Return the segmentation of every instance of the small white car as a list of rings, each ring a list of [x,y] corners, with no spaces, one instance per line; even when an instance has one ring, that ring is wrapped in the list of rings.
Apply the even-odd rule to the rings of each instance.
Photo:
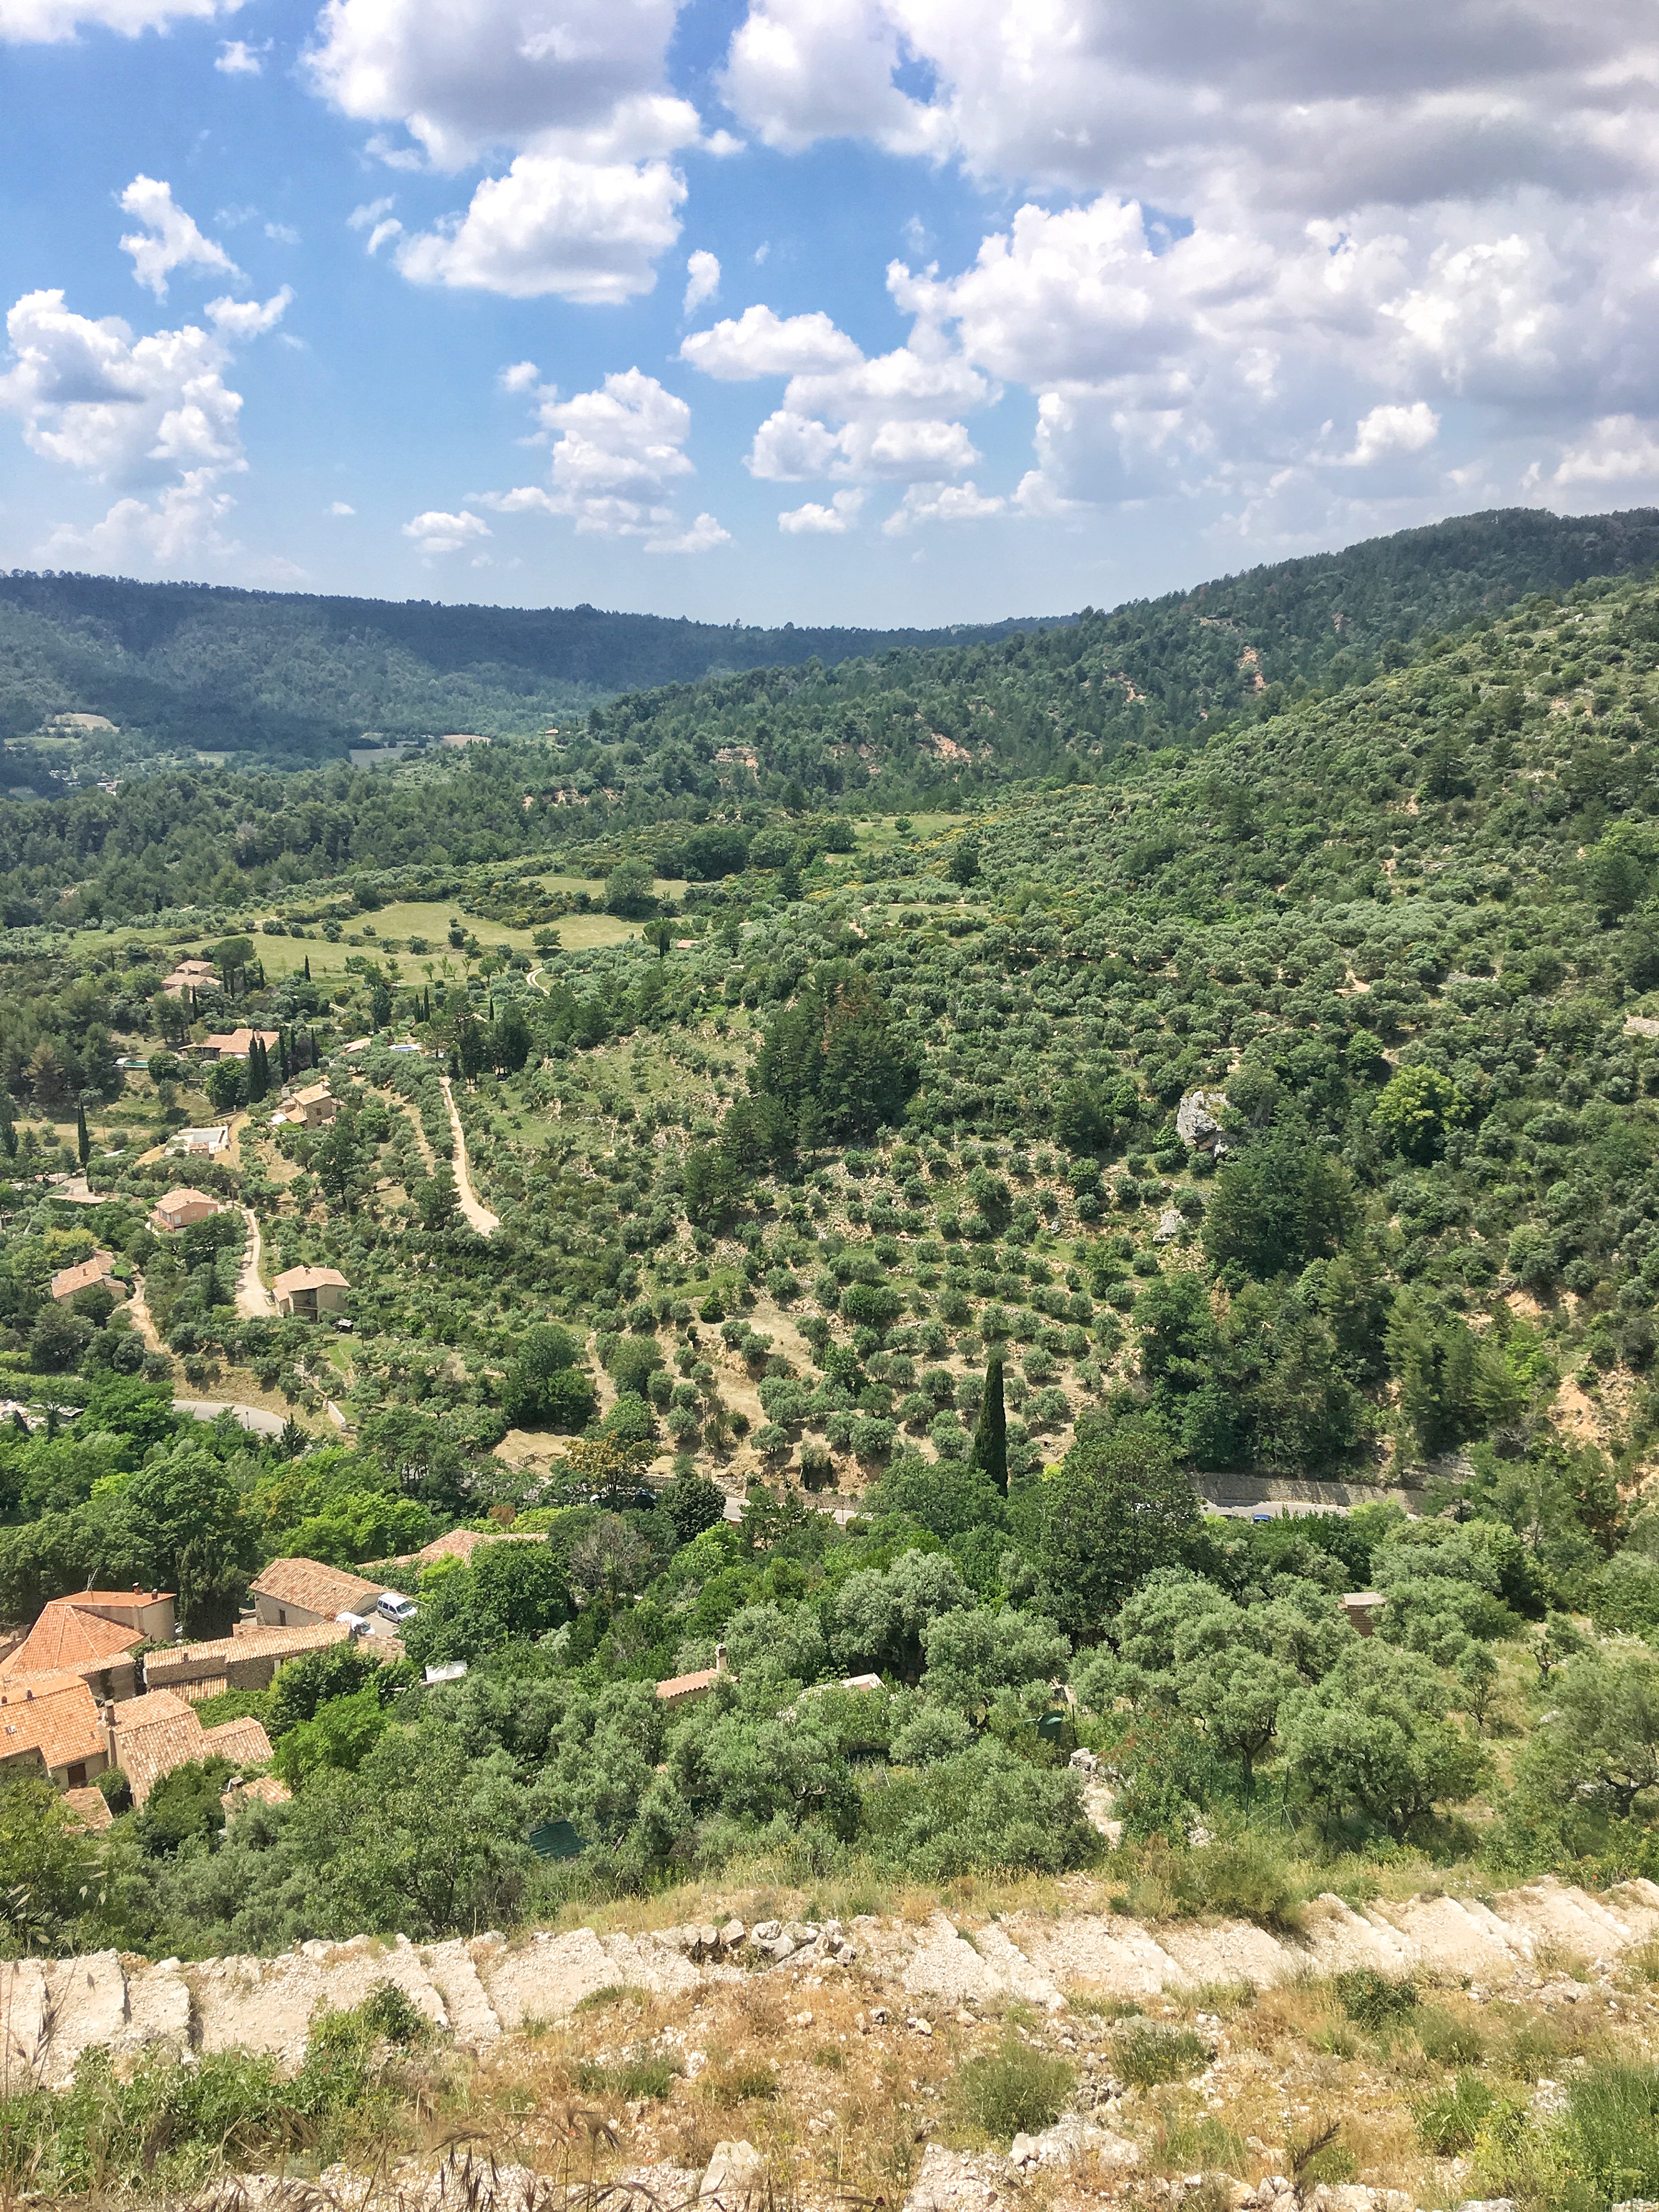
[[[394,1590],[386,1590],[378,1597],[376,1609],[382,1619],[394,1627],[402,1627],[415,1618],[419,1609],[416,1601]]]

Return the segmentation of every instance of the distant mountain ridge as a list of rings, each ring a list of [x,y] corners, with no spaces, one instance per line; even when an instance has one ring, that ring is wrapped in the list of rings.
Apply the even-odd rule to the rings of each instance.
[[[863,657],[887,650],[990,639],[1037,623],[1016,621],[929,630],[817,628],[754,629],[578,607],[536,609],[389,601],[15,570],[0,575],[0,738],[27,737],[55,715],[88,712],[147,733],[156,746],[258,753],[281,764],[312,764],[374,732],[393,739],[462,731],[517,735],[624,691],[696,680],[712,672]]]
[[[1541,592],[1558,592],[1596,574],[1616,576],[1659,565],[1659,509],[1574,518],[1517,507],[1455,519],[1327,553],[1279,562],[1101,613],[1008,620],[933,630],[818,628],[749,629],[578,607],[530,609],[389,601],[24,571],[0,574],[0,738],[17,744],[67,714],[101,716],[123,733],[79,738],[120,767],[156,752],[225,752],[283,769],[339,757],[370,732],[392,740],[448,732],[519,735],[618,696],[817,662],[825,668],[890,653],[936,683],[945,665],[937,656],[1042,629],[1087,630],[1137,700],[1146,698],[1167,727],[1192,727],[1198,715],[1230,711],[1253,685],[1349,680],[1353,661]]]

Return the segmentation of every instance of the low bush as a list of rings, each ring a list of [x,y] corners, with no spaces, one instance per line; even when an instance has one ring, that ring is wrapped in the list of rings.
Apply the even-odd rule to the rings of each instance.
[[[1367,2031],[1376,2032],[1395,2023],[1414,2008],[1418,2001],[1415,1985],[1410,1979],[1395,1980],[1375,1967],[1359,1967],[1340,1973],[1333,1980],[1333,1990],[1346,2016]]]
[[[963,2067],[956,2086],[963,2111],[973,2125],[994,2140],[1006,2144],[1017,2133],[1038,2131],[1052,2125],[1065,2108],[1075,2085],[1074,2071],[1066,2062],[1030,2047],[1010,2030],[993,2052]]]
[[[1204,2069],[1212,2053],[1200,2035],[1188,2029],[1166,2027],[1141,2020],[1120,2031],[1112,2039],[1113,2069],[1131,2086],[1143,2088],[1192,2076]]]

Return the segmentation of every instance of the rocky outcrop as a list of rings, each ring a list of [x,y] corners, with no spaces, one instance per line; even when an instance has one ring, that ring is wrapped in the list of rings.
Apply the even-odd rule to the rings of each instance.
[[[280,1956],[151,1964],[106,1952],[62,1961],[23,1960],[0,1965],[0,2025],[8,2069],[51,2087],[67,2084],[82,2051],[101,2045],[118,2055],[158,2047],[179,2052],[248,2049],[295,2066],[319,2014],[358,2006],[381,1984],[393,1984],[434,2027],[462,2046],[478,2050],[529,2023],[558,2021],[600,1990],[631,1987],[672,1996],[745,1972],[870,1968],[920,2002],[950,2006],[1018,2001],[1054,2014],[1072,1991],[1131,2000],[1246,1980],[1260,1986],[1360,1966],[1535,1991],[1545,2003],[1573,2002],[1583,1988],[1552,1963],[1567,1956],[1597,1973],[1659,1933],[1659,1887],[1638,1879],[1601,1898],[1547,1879],[1485,1901],[1443,1896],[1356,1910],[1333,1895],[1315,1901],[1297,1933],[1277,1936],[1251,1923],[1150,1925],[1114,1914],[1012,1915],[970,1927],[939,1911],[920,1929],[902,1921],[691,1924],[634,1935],[580,1929],[511,1941],[496,1933],[416,1947],[403,1936],[307,1942]]]
[[[1230,1143],[1222,1121],[1230,1103],[1221,1091],[1207,1091],[1199,1089],[1182,1097],[1176,1114],[1176,1130],[1180,1139],[1194,1150],[1210,1152],[1218,1158],[1224,1156]]]

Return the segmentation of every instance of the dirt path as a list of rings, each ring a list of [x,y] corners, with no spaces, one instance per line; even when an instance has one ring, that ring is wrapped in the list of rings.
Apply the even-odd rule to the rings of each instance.
[[[455,1148],[453,1166],[460,1211],[471,1226],[480,1235],[487,1237],[501,1226],[500,1218],[482,1204],[471,1183],[465,1133],[447,1075],[439,1077],[448,1109]]]
[[[241,1208],[248,1228],[249,1236],[238,1279],[235,1303],[238,1314],[244,1318],[272,1317],[277,1311],[274,1298],[264,1285],[260,1272],[262,1237],[257,1218],[251,1207]]]
[[[149,1350],[171,1358],[171,1355],[157,1328],[147,1304],[142,1275],[136,1275],[132,1291],[127,1309],[134,1324]]]

